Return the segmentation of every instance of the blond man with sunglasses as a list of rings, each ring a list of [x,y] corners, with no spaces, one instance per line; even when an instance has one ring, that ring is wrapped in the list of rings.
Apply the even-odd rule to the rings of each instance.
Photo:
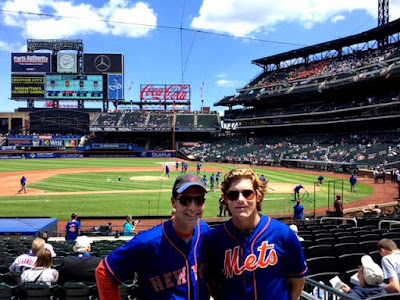
[[[249,168],[240,168],[233,170],[226,174],[221,189],[223,193],[223,198],[226,202],[232,214],[232,218],[212,231],[206,238],[207,256],[207,272],[211,294],[216,300],[223,299],[269,299],[286,300],[298,299],[303,288],[308,270],[300,243],[294,232],[286,225],[274,219],[260,214],[263,199],[266,192],[267,183],[260,180],[254,171]]]
[[[101,262],[96,271],[96,278],[100,299],[111,300],[121,300],[118,285],[126,281],[132,280],[137,273],[140,286],[137,295],[139,299],[181,299],[200,300],[209,298],[206,285],[203,238],[210,229],[206,223],[200,220],[204,212],[206,188],[203,180],[193,173],[177,177],[173,188],[171,201],[175,214],[171,219],[149,230],[138,235],[123,246],[113,252]]]

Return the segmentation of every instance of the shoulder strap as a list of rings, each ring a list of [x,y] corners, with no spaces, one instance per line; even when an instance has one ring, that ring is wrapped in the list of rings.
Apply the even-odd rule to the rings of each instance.
[[[36,283],[44,271],[44,268],[40,273],[35,279],[33,282],[34,283]]]

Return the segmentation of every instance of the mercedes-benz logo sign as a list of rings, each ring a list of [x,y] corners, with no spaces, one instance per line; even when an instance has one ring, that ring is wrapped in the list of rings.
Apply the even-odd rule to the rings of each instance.
[[[111,62],[109,57],[105,55],[99,55],[95,58],[94,63],[95,67],[98,71],[102,72],[106,72],[111,66]]]

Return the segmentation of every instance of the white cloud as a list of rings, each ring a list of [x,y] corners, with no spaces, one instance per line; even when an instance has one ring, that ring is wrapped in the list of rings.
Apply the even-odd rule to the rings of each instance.
[[[204,0],[198,15],[192,21],[191,26],[197,29],[210,30],[227,33],[239,36],[246,36],[261,31],[267,32],[273,30],[277,23],[282,22],[297,22],[306,28],[311,28],[317,23],[324,22],[340,15],[346,13],[356,10],[364,10],[372,16],[376,16],[377,12],[377,0],[354,0],[350,1],[346,0],[325,1],[309,0],[245,0]],[[400,3],[391,3],[391,19],[395,18],[400,16]]]
[[[221,87],[234,88],[243,85],[243,83],[241,81],[237,80],[230,80],[220,79],[216,81],[216,84]]]
[[[26,49],[26,45],[27,44],[23,45],[20,43],[11,43],[3,41],[0,41],[0,51],[15,52],[25,52],[27,48]]]
[[[219,78],[224,78],[228,77],[228,74],[224,73],[220,73],[222,74],[217,74],[216,77]]]
[[[77,5],[72,1],[38,0],[8,0],[2,5],[2,9],[8,11],[19,11],[63,16],[66,18],[40,16],[32,14],[23,14],[7,12],[3,12],[3,23],[8,26],[17,27],[22,28],[22,36],[26,38],[55,39],[68,38],[84,34],[109,34],[128,37],[140,37],[145,36],[154,29],[157,24],[157,16],[147,3],[139,2],[132,4],[128,1],[124,0],[110,0],[99,8],[92,5],[82,3]],[[150,26],[138,26],[126,23],[146,24]],[[110,22],[103,22],[100,20],[105,20]]]
[[[345,20],[345,16],[341,15],[338,15],[336,16],[332,18],[331,17],[331,22],[335,24],[336,23],[340,21]]]

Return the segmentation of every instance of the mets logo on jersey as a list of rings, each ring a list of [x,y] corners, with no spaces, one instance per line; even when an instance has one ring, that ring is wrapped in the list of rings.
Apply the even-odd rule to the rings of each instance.
[[[242,266],[239,266],[239,246],[235,247],[232,252],[232,249],[225,251],[224,268],[225,278],[231,278],[235,275],[239,275],[246,271],[253,271],[259,268],[265,268],[269,266],[273,266],[277,263],[278,259],[276,252],[274,248],[274,244],[268,244],[268,241],[264,241],[257,249],[259,251],[258,256],[255,254],[250,254],[246,257]]]

